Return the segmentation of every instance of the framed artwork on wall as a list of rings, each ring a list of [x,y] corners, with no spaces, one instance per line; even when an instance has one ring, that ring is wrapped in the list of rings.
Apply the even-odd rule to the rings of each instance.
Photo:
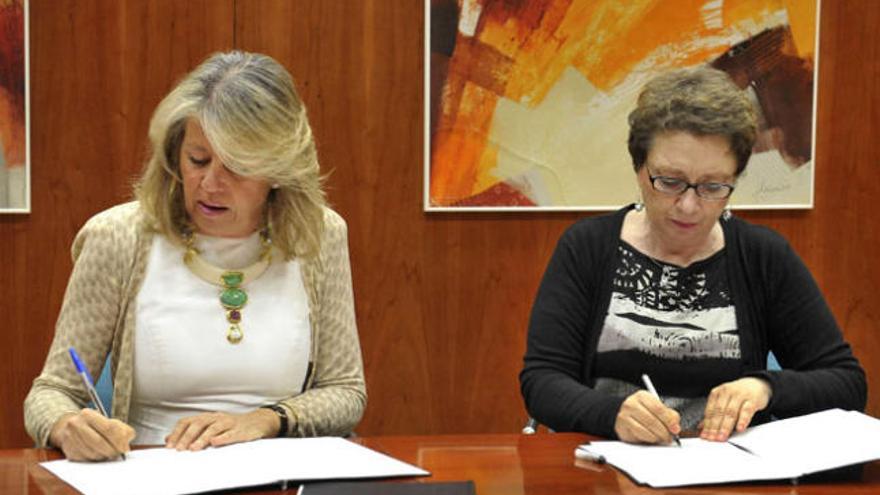
[[[627,146],[628,116],[644,83],[665,70],[706,64],[725,71],[752,100],[759,112],[759,136],[751,159],[730,201],[734,208],[812,208],[813,194],[819,0],[534,0],[518,2],[499,0],[425,0],[425,106],[424,207],[426,211],[545,210],[612,210],[639,198]]]
[[[28,0],[0,0],[0,213],[30,213],[30,135],[28,53]]]

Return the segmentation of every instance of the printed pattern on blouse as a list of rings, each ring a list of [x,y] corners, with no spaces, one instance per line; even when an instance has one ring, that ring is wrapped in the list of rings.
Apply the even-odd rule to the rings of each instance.
[[[723,250],[687,267],[680,267],[652,259],[621,240],[618,246],[618,259],[612,286],[612,296],[598,345],[596,363],[596,387],[618,396],[628,395],[641,388],[641,373],[649,373],[663,399],[683,415],[682,426],[688,428],[700,420],[705,397],[713,386],[740,376],[741,357],[735,310],[727,282],[726,263]]]

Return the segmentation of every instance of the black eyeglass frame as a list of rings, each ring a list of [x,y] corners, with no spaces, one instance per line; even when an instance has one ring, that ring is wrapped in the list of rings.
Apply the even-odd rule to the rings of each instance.
[[[721,201],[729,198],[735,189],[735,186],[731,184],[718,182],[712,182],[690,183],[682,179],[672,177],[656,175],[652,175],[648,172],[649,179],[654,190],[664,194],[680,196],[684,194],[689,189],[693,188],[699,198],[711,201]],[[720,187],[727,190],[727,194],[719,197],[714,197],[705,195],[705,187]],[[659,189],[657,183],[658,179],[665,182],[677,184],[676,188],[684,184],[684,188],[679,191],[674,191]]]

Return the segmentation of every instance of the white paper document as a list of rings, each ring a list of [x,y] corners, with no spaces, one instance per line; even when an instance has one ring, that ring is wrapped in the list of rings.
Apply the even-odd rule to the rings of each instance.
[[[726,442],[712,442],[699,439],[682,439],[682,446],[655,446],[637,445],[614,441],[593,442],[578,447],[597,455],[602,455],[611,464],[625,472],[637,482],[654,487],[665,487],[796,478],[812,473],[880,459],[880,420],[857,412],[834,409],[817,413],[773,422],[751,428],[740,434],[735,434]]]
[[[288,480],[295,481],[412,476],[427,476],[429,472],[341,438],[321,437],[297,439],[284,438],[261,440],[195,452],[178,452],[172,449],[156,448],[131,451],[127,460],[98,463],[83,463],[64,460],[45,462],[41,465],[85,495],[118,495],[122,494],[179,495],[233,488],[263,485]]]

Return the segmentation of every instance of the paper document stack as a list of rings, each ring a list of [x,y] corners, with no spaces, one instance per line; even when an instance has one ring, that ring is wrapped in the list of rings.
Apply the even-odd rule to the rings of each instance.
[[[654,487],[666,487],[764,480],[789,479],[793,480],[805,475],[880,459],[880,420],[858,412],[833,409],[817,413],[781,420],[750,428],[742,433],[733,435],[727,442],[711,442],[696,438],[681,440],[682,446],[654,446],[636,445],[613,441],[597,441],[577,447],[598,456],[603,456],[607,462],[628,474],[636,482]]]
[[[431,474],[424,470],[341,438],[320,437],[296,439],[283,438],[262,440],[193,452],[156,448],[132,451],[125,461],[94,463],[71,462],[65,460],[45,462],[42,466],[86,495],[116,495],[121,494],[178,495],[270,484],[287,480],[297,481],[330,480],[414,476],[425,476]]]

